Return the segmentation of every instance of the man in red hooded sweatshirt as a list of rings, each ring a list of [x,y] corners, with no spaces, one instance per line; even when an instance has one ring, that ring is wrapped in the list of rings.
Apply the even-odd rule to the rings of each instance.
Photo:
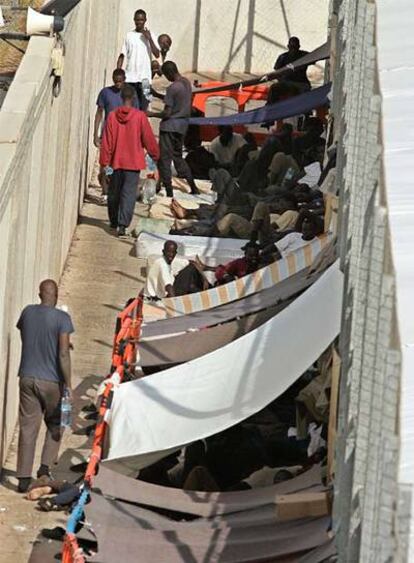
[[[127,228],[131,223],[135,206],[137,189],[140,171],[146,168],[144,147],[155,162],[159,160],[159,148],[147,117],[145,113],[133,107],[135,92],[131,86],[126,85],[122,87],[121,96],[123,105],[110,113],[107,119],[100,150],[100,165],[105,168],[105,173],[110,176],[110,180],[108,192],[108,212],[111,229],[118,229],[118,236],[125,236]]]

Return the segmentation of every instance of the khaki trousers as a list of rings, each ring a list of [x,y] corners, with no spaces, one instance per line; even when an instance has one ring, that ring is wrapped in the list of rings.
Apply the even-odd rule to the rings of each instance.
[[[260,242],[266,241],[271,234],[270,217],[269,206],[263,202],[258,202],[255,207],[250,221],[234,213],[230,213],[226,215],[218,221],[216,227],[221,236],[228,236],[233,233],[236,237],[246,239],[250,238],[254,230],[257,229]]]
[[[17,478],[30,477],[32,473],[36,443],[41,424],[43,418],[47,428],[41,459],[41,464],[49,466],[56,462],[62,433],[60,425],[61,413],[61,400],[63,387],[57,383],[45,380],[28,377],[21,377],[19,385],[20,391],[19,414],[19,434],[17,468]]]

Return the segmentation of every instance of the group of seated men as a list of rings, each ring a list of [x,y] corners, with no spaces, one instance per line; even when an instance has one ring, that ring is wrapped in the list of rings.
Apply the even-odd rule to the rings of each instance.
[[[149,270],[145,293],[149,298],[158,299],[198,292],[211,286],[204,275],[207,270],[215,270],[215,284],[221,284],[245,275],[304,246],[324,232],[324,197],[320,187],[330,168],[335,167],[335,152],[322,171],[325,141],[322,135],[324,130],[322,122],[313,116],[304,120],[303,131],[295,132],[290,124],[283,124],[281,128],[271,133],[262,147],[258,148],[252,135],[248,133],[244,136],[233,132],[231,127],[222,127],[208,150],[202,147],[197,127],[191,128],[187,137],[187,161],[195,177],[208,176],[212,182],[212,189],[217,195],[216,203],[212,205],[202,204],[195,210],[187,210],[174,198],[171,203],[171,210],[176,219],[171,234],[240,238],[250,240],[244,247],[245,254],[243,258],[214,268],[202,263],[198,257],[190,261],[177,256],[177,244],[168,240],[164,247],[163,256],[155,262]],[[200,175],[200,163],[204,163],[206,168]]]

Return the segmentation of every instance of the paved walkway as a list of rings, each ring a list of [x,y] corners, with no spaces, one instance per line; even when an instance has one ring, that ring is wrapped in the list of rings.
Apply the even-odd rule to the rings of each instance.
[[[96,387],[109,368],[111,355],[113,329],[116,315],[129,297],[136,295],[142,285],[141,267],[142,263],[132,256],[132,241],[118,239],[107,229],[106,208],[90,202],[84,204],[80,223],[77,228],[60,286],[59,302],[67,305],[75,325],[76,332],[73,337],[74,351],[72,355],[75,396],[75,410],[78,411],[93,398]],[[0,490],[0,562],[25,563],[29,560],[34,541],[38,540],[41,529],[67,524],[64,513],[44,513],[36,511],[34,503],[26,500],[16,492],[14,473],[16,457],[16,441],[15,439],[6,463],[6,475]],[[79,476],[68,469],[71,464],[84,460],[83,456],[90,451],[87,438],[71,434],[65,436],[58,465],[54,471],[56,478],[65,478],[72,481]],[[74,418],[73,431],[91,424],[77,414]]]

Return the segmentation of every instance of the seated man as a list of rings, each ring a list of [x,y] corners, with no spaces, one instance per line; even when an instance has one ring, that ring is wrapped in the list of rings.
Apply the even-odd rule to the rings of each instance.
[[[257,270],[263,265],[259,255],[259,247],[254,243],[248,243],[244,249],[245,253],[244,257],[232,261],[226,264],[214,267],[208,266],[202,262],[198,256],[194,261],[176,257],[177,247],[176,243],[172,241],[167,241],[164,246],[163,257],[155,261],[148,274],[144,295],[152,299],[185,295],[205,290],[211,287],[204,275],[204,271],[212,271],[215,275],[215,285],[220,285],[244,276]]]
[[[200,271],[213,271],[216,279],[216,285],[224,284],[254,272],[262,266],[262,263],[259,252],[259,246],[253,242],[248,242],[244,248],[244,257],[232,261],[224,265],[220,265],[216,267],[210,267],[203,263],[197,255],[195,265]]]
[[[219,135],[211,142],[210,151],[214,156],[217,162],[222,166],[226,168],[231,168],[233,164],[233,161],[239,148],[243,146],[246,142],[242,135],[233,132],[232,126],[227,125],[223,126],[219,126]]]
[[[163,256],[157,259],[152,265],[149,270],[144,290],[144,295],[148,298],[155,300],[161,299],[165,297],[170,297],[175,295],[174,287],[175,279],[178,273],[186,267],[190,262],[186,259],[181,257],[177,257],[177,251],[178,247],[176,242],[170,240],[165,242],[163,249]]]
[[[296,37],[290,37],[287,45],[288,51],[281,54],[277,59],[274,66],[274,70],[279,70],[293,63],[308,54],[308,52],[300,49],[300,40]],[[294,84],[299,90],[299,94],[310,90],[311,86],[308,78],[307,77],[307,65],[294,70],[290,69],[283,72],[283,74],[278,76],[278,81],[287,84]]]
[[[196,125],[190,125],[184,141],[185,147],[188,152],[185,158],[194,178],[199,179],[210,179],[209,173],[211,169],[215,169],[217,167],[217,163],[213,154],[206,149],[202,144],[200,133],[200,126]]]

